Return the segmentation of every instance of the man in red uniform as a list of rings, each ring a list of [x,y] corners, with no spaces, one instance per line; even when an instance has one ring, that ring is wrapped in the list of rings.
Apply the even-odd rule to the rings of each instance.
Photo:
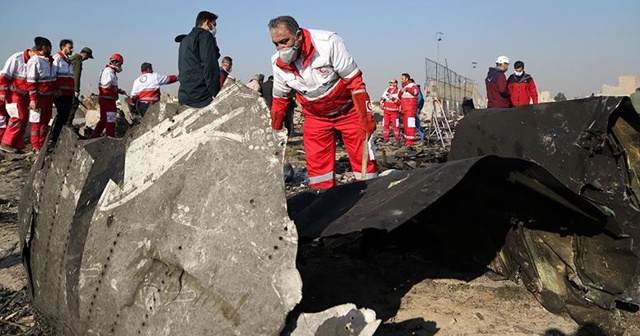
[[[416,84],[411,79],[410,75],[407,73],[402,73],[401,80],[402,88],[399,93],[400,99],[401,112],[403,119],[403,128],[406,146],[410,148],[414,145],[416,128],[416,115],[418,108],[418,97],[420,90]]]
[[[102,135],[104,129],[107,137],[115,137],[115,127],[117,112],[116,102],[120,94],[126,95],[126,92],[118,87],[118,82],[117,73],[122,72],[123,56],[117,53],[111,56],[109,62],[100,74],[99,89],[100,120],[92,133],[91,138],[96,138]]]
[[[506,77],[504,73],[509,69],[509,58],[505,56],[500,56],[496,61],[496,67],[490,67],[485,81],[488,101],[486,106],[489,108],[507,108],[511,107],[510,94],[507,85]]]
[[[175,83],[179,78],[175,75],[160,75],[153,72],[152,64],[146,62],[141,65],[141,75],[134,82],[129,103],[138,114],[144,116],[149,106],[159,101],[161,96],[160,86]]]
[[[383,93],[380,100],[380,103],[383,109],[383,139],[385,142],[389,140],[389,130],[392,126],[394,137],[398,142],[400,139],[400,135],[398,114],[399,110],[399,92],[397,79],[393,78],[388,81],[389,86]]]
[[[31,123],[31,143],[33,152],[38,153],[43,146],[48,132],[48,124],[51,118],[53,105],[55,96],[58,92],[58,88],[56,80],[56,76],[53,65],[53,59],[51,58],[52,46],[51,42],[47,39],[43,37],[36,37],[34,50],[36,54],[27,61],[27,86],[29,93],[29,120]]]
[[[310,187],[314,189],[325,189],[335,185],[334,177],[336,141],[335,130],[341,132],[353,172],[358,180],[373,178],[378,175],[371,143],[371,136],[375,130],[376,124],[372,113],[369,96],[362,78],[362,73],[356,64],[341,38],[333,32],[300,28],[295,19],[289,16],[281,16],[271,20],[268,25],[277,52],[272,58],[274,81],[273,85],[272,128],[276,130],[282,129],[287,107],[290,100],[289,93],[293,90],[305,116],[303,127],[303,143],[305,150]],[[363,163],[366,164],[366,173],[362,176]]]
[[[29,115],[29,94],[27,86],[27,69],[26,65],[29,59],[36,54],[32,49],[27,49],[16,53],[9,57],[0,73],[0,101],[5,102],[5,106],[9,117],[6,130],[3,135],[0,150],[7,153],[20,153],[25,148],[24,139],[24,134]]]
[[[538,95],[536,85],[531,75],[524,72],[524,62],[520,61],[514,62],[514,74],[510,75],[507,81],[508,90],[510,94],[510,98],[512,106],[517,106],[533,104],[538,104]]]
[[[59,92],[59,96],[55,99],[54,103],[56,107],[57,114],[52,128],[49,146],[49,150],[52,150],[51,146],[56,143],[63,126],[69,122],[73,101],[75,97],[75,83],[73,67],[70,57],[73,52],[74,46],[72,41],[68,39],[62,39],[59,44],[60,49],[53,57],[53,66],[57,79],[57,84]]]

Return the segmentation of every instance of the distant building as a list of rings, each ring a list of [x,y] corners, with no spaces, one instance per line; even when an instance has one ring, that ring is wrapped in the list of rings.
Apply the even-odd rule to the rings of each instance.
[[[538,94],[538,102],[541,103],[554,102],[553,96],[552,95],[550,91],[540,91]]]
[[[634,92],[636,88],[640,87],[640,77],[636,75],[624,75],[618,77],[618,86],[603,85],[601,93],[598,95],[603,96],[627,96]]]

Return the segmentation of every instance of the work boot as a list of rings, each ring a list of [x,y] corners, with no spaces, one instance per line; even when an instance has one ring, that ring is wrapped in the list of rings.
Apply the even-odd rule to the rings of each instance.
[[[11,154],[19,154],[21,151],[16,148],[13,147],[4,143],[3,143],[1,144],[0,145],[0,151]]]

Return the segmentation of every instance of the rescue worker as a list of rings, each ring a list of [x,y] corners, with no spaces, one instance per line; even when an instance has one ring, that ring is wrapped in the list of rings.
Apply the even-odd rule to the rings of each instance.
[[[25,147],[24,140],[24,134],[29,115],[29,94],[27,84],[27,69],[26,65],[29,59],[36,54],[34,50],[30,49],[25,50],[14,54],[8,58],[3,68],[0,72],[0,101],[5,102],[5,107],[9,118],[6,130],[2,138],[2,144],[0,144],[0,150],[7,153],[22,153]],[[34,42],[38,42],[39,36]]]
[[[90,138],[96,138],[102,135],[104,129],[106,136],[115,137],[115,130],[117,111],[116,102],[120,94],[126,95],[126,92],[118,87],[118,82],[117,73],[122,72],[123,56],[117,53],[110,57],[109,62],[100,74],[99,87],[99,95],[100,119],[92,133]]]
[[[410,75],[404,72],[401,76],[401,80],[402,88],[399,93],[400,101],[400,109],[403,120],[403,129],[405,145],[411,149],[415,142],[416,122],[416,114],[418,107],[418,96],[420,91],[416,84],[411,79]]]
[[[220,88],[223,89],[224,85],[230,82],[236,80],[230,74],[232,70],[233,65],[233,61],[231,57],[230,56],[226,56],[222,58],[221,65],[219,71]]]
[[[76,112],[80,105],[81,76],[83,68],[82,67],[83,62],[89,59],[93,59],[92,51],[89,47],[85,47],[77,54],[73,55],[70,59],[74,80],[74,96],[73,100],[72,105],[67,123],[68,126],[73,126],[73,120],[75,116]]]
[[[391,126],[396,141],[400,141],[399,119],[398,118],[400,100],[399,102],[399,92],[397,79],[393,78],[388,81],[389,86],[383,93],[380,100],[380,104],[383,109],[383,139],[385,142],[389,141],[389,131]]]
[[[509,67],[509,58],[505,56],[499,56],[496,61],[496,67],[490,67],[487,76],[485,80],[487,96],[488,100],[487,104],[487,108],[507,108],[511,107],[510,97],[505,74]]]
[[[373,178],[377,176],[377,170],[371,137],[376,127],[366,86],[362,79],[362,74],[342,40],[336,33],[326,31],[301,28],[292,16],[281,16],[271,20],[268,25],[271,37],[277,52],[272,58],[272,65],[274,78],[273,89],[273,100],[271,112],[273,130],[282,130],[287,109],[291,99],[289,93],[293,90],[305,116],[303,127],[303,140],[310,187],[314,189],[323,189],[333,187],[335,183],[334,177],[336,142],[335,130],[341,132],[353,172],[358,180]],[[362,176],[362,163],[366,163],[366,173]]]
[[[415,118],[416,124],[416,131],[419,135],[420,136],[420,140],[423,141],[425,136],[424,128],[421,124],[420,115],[425,103],[425,101],[420,84],[416,84],[418,88],[417,105],[416,120]],[[411,82],[415,84],[415,81],[412,77]]]
[[[141,75],[134,82],[129,103],[133,110],[142,116],[144,116],[149,106],[159,101],[161,96],[160,86],[174,83],[178,81],[178,77],[175,75],[160,75],[153,72],[152,64],[146,62],[141,65]]]
[[[514,74],[510,75],[507,81],[507,85],[510,96],[511,105],[514,106],[528,105],[532,103],[537,105],[538,101],[538,95],[535,82],[530,74],[524,72],[524,61],[516,61],[514,64]]]
[[[180,43],[178,62],[178,70],[181,79],[179,89],[178,97],[181,104],[196,108],[201,108],[210,104],[215,96],[219,93],[221,87],[219,77],[218,59],[220,55],[215,36],[216,34],[216,21],[218,17],[216,14],[206,11],[202,11],[197,15],[195,26],[189,34],[179,39]]]
[[[28,60],[27,65],[27,86],[29,93],[29,120],[31,123],[31,134],[30,136],[33,153],[37,154],[43,146],[48,132],[49,122],[52,116],[52,111],[55,95],[58,93],[57,80],[51,56],[52,49],[52,45],[50,41],[42,36],[35,39],[35,55]]]
[[[53,57],[53,66],[57,79],[56,78],[59,95],[54,102],[57,113],[53,126],[49,147],[50,149],[55,144],[64,125],[68,123],[73,102],[75,95],[75,83],[72,64],[69,56],[73,54],[73,41],[66,39],[60,41],[60,49]]]

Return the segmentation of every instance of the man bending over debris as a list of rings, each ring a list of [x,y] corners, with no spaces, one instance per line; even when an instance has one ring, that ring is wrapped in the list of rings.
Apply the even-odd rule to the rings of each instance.
[[[351,166],[357,179],[369,179],[377,176],[377,169],[370,141],[376,126],[362,74],[342,40],[336,33],[326,31],[301,28],[292,16],[281,16],[271,20],[268,25],[277,53],[271,58],[274,77],[273,90],[273,102],[271,110],[273,130],[282,129],[290,98],[289,93],[294,90],[305,117],[303,128],[303,143],[306,155],[306,161],[311,189],[323,189],[335,186],[334,176],[336,143],[335,131],[341,131]],[[362,176],[362,167],[366,163],[366,173]]]
[[[129,103],[132,111],[136,112],[142,116],[145,114],[149,106],[159,101],[161,96],[160,86],[175,83],[179,78],[175,75],[160,75],[153,72],[152,64],[146,62],[141,65],[141,75],[134,82]]]

